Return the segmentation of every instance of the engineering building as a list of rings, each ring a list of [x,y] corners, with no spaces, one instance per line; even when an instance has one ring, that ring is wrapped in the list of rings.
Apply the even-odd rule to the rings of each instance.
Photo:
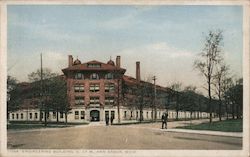
[[[174,104],[174,100],[169,98],[170,89],[166,88],[143,81],[140,78],[140,62],[136,62],[136,78],[125,75],[126,69],[121,67],[121,56],[116,56],[116,63],[110,59],[106,64],[95,60],[83,63],[78,59],[74,60],[71,54],[68,57],[68,67],[63,69],[62,68],[67,84],[67,93],[69,106],[70,110],[67,115],[67,122],[88,122],[99,121],[104,122],[106,118],[113,119],[113,123],[144,120],[161,119],[161,117],[164,112],[168,112],[170,119],[174,119],[177,116],[175,111],[167,108],[170,104]],[[32,110],[23,109],[10,113],[9,120],[31,120],[38,121],[41,117],[42,121],[44,118],[43,113],[39,114],[39,108],[35,109],[33,107]],[[51,111],[47,116],[49,121],[57,121],[57,112]],[[179,111],[178,116],[180,118],[190,118],[190,112]],[[198,112],[194,114],[199,114],[199,117],[206,117],[209,115],[204,112]],[[66,116],[61,113],[60,112],[59,121],[65,121]],[[19,117],[26,117],[22,119]]]

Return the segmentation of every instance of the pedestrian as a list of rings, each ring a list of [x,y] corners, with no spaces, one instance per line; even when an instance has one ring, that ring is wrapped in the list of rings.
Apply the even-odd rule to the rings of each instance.
[[[114,117],[112,115],[111,118],[111,126],[113,123]]]
[[[162,129],[163,129],[165,125],[165,129],[166,129],[167,115],[165,112],[162,116]]]
[[[168,117],[168,111],[166,114],[166,118],[165,129],[167,129]]]
[[[107,127],[109,124],[109,116],[106,116],[105,119]]]

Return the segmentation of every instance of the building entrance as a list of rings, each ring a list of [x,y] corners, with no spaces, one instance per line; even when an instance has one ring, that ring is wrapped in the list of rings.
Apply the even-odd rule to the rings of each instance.
[[[100,111],[96,110],[92,110],[91,112],[90,110],[90,120],[93,121],[100,121]]]

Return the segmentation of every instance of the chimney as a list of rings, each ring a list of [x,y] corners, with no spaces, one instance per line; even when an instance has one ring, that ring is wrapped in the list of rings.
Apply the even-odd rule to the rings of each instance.
[[[69,55],[68,58],[68,67],[71,67],[73,64],[73,59],[72,55]]]
[[[136,78],[137,82],[140,82],[141,81],[140,76],[140,62],[138,60],[136,63]]]
[[[116,66],[120,68],[120,56],[117,56],[116,59]]]

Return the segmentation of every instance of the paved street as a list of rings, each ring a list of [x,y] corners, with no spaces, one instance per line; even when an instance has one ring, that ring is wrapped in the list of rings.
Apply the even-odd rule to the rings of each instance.
[[[65,149],[67,148],[72,149],[223,149],[227,150],[236,149],[242,149],[242,138],[236,137],[232,137],[208,135],[194,134],[187,133],[169,132],[159,129],[160,122],[155,124],[146,124],[123,126],[98,126],[93,125],[89,126],[80,126],[67,128],[24,131],[8,131],[8,148],[43,149],[58,149],[56,148]],[[173,122],[169,123],[169,127],[174,126],[182,123],[180,122],[177,123]]]

